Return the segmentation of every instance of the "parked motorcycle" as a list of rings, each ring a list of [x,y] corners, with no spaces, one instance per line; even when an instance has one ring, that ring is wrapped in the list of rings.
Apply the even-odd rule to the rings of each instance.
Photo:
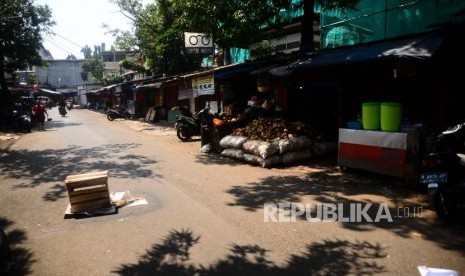
[[[14,129],[17,131],[30,133],[32,130],[32,123],[30,114],[24,113],[26,112],[21,112],[17,110],[13,110],[13,121]]]
[[[434,152],[430,153],[423,157],[422,162],[422,172],[420,175],[420,183],[427,184],[427,189],[438,217],[445,221],[452,221],[456,216],[460,206],[465,204],[465,123],[462,123],[448,129],[439,134],[435,139],[434,144],[435,148]]]
[[[129,119],[131,118],[131,115],[128,110],[124,107],[119,107],[115,109],[108,109],[107,114],[107,119],[110,121],[112,121],[118,118]]]
[[[59,112],[62,117],[65,117],[67,113],[66,108],[65,106],[59,106]]]
[[[13,126],[16,131],[30,133],[32,130],[32,121],[31,117],[32,115],[30,110],[26,107],[19,103],[17,103],[16,105],[15,103],[15,108],[12,113],[12,118]]]
[[[176,117],[175,128],[177,132],[177,136],[181,141],[185,141],[189,140],[194,136],[201,136],[201,130],[202,126],[208,125],[212,120],[213,116],[210,112],[209,108],[204,108],[197,113],[194,117],[190,116],[182,115],[177,115]]]

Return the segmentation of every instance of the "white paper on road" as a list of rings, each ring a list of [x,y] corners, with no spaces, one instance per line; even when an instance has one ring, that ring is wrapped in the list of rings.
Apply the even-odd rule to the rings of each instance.
[[[112,201],[116,206],[118,208],[126,207],[130,207],[148,204],[147,200],[143,198],[137,197],[133,197],[128,190],[127,192],[121,192],[111,193],[110,197]]]

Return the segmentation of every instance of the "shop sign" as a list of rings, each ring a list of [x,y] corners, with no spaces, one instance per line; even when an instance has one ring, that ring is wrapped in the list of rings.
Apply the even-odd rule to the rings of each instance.
[[[213,38],[210,36],[204,33],[199,33],[185,32],[184,35],[185,47],[188,53],[197,54],[212,54],[213,52]]]
[[[215,93],[214,82],[214,75],[212,74],[202,76],[198,77],[194,77],[192,80],[192,84],[194,97],[205,95],[212,95]]]

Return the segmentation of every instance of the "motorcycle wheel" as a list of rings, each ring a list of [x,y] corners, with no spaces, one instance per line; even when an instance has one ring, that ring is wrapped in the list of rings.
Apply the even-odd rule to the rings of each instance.
[[[433,197],[433,203],[435,210],[437,214],[440,219],[446,222],[450,222],[454,220],[457,212],[457,205],[449,200],[445,197],[444,196],[442,192],[437,192]]]
[[[191,133],[189,129],[185,127],[181,127],[177,129],[177,137],[182,141],[186,141],[190,139],[191,137]]]
[[[111,114],[107,114],[107,119],[110,121],[112,121],[116,118]]]

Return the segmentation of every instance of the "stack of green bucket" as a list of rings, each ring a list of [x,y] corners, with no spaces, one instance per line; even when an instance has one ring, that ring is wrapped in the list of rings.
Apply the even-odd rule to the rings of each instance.
[[[400,127],[401,119],[401,103],[386,103],[370,102],[362,103],[362,124],[364,130],[380,130],[388,132],[395,132],[399,131]]]

